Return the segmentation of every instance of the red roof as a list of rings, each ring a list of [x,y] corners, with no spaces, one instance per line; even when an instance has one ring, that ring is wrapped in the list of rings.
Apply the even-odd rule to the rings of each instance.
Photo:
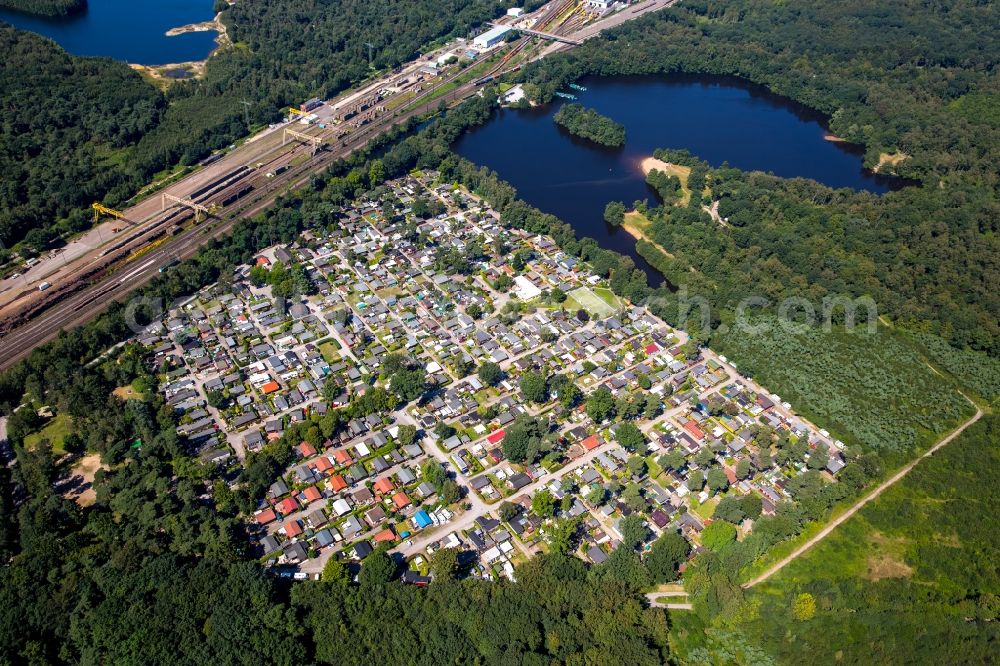
[[[351,457],[345,449],[341,449],[334,452],[334,457],[337,463],[341,465],[345,465],[350,464],[353,462]]]
[[[724,468],[724,471],[731,485],[737,483],[737,478],[735,473],[732,469],[728,468]]]
[[[684,429],[688,431],[695,439],[700,440],[704,439],[705,435],[698,425],[692,420],[684,423]]]
[[[486,439],[492,444],[496,444],[502,440],[505,435],[505,431],[501,429],[489,435]]]
[[[270,264],[270,261],[264,256],[259,256],[256,260],[256,264],[259,266],[265,266]]]
[[[280,385],[274,381],[270,381],[261,386],[261,391],[266,395],[277,391],[280,389]]]
[[[276,520],[277,516],[274,510],[269,508],[255,514],[255,519],[257,523],[262,525],[267,524]]]
[[[373,486],[375,491],[379,494],[385,494],[391,492],[395,487],[393,482],[389,477],[385,477],[376,481]]]
[[[316,455],[316,450],[314,446],[308,442],[302,441],[296,448],[300,455],[304,458],[308,458]]]
[[[659,348],[656,344],[650,344],[645,347],[645,353],[649,355],[653,354],[661,350]]]
[[[347,488],[349,486],[341,475],[334,475],[329,478],[329,484],[332,490],[338,492]]]
[[[387,528],[374,536],[374,540],[376,543],[385,542],[394,542],[397,540],[397,536],[391,528]]]
[[[283,530],[288,537],[294,537],[303,533],[303,528],[298,520],[288,520],[283,526]]]
[[[398,510],[404,508],[410,504],[410,500],[404,492],[401,491],[393,495],[392,500]]]
[[[589,451],[594,449],[601,445],[601,441],[598,435],[594,434],[589,436],[580,442],[582,446]]]
[[[302,492],[302,497],[309,503],[317,501],[322,499],[322,494],[316,486],[310,486]]]
[[[299,508],[298,504],[294,498],[287,497],[274,506],[282,514],[288,514],[294,512]]]

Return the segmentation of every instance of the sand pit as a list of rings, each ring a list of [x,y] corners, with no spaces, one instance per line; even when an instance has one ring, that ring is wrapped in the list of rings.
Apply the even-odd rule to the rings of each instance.
[[[96,493],[93,487],[93,482],[98,469],[107,468],[101,464],[100,454],[88,454],[80,459],[73,467],[70,474],[64,482],[66,488],[63,492],[65,497],[74,501],[82,507],[91,506],[96,500]]]

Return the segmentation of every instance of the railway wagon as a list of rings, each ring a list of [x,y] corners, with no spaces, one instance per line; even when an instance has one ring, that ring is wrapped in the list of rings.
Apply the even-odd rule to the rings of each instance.
[[[228,206],[235,202],[246,195],[253,190],[253,186],[248,184],[244,186],[235,192],[232,193],[222,200],[221,204],[223,207]]]

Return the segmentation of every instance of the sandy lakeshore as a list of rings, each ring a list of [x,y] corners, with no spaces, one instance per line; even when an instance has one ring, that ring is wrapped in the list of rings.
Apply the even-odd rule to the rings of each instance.
[[[644,175],[648,175],[651,171],[656,170],[668,172],[669,167],[668,163],[651,156],[641,160],[640,167]]]

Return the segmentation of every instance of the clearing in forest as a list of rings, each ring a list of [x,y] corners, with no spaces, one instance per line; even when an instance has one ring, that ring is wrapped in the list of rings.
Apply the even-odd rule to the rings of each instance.
[[[96,500],[96,493],[92,486],[96,473],[102,466],[99,454],[90,454],[81,458],[72,469],[69,476],[66,480],[63,492],[66,498],[76,502],[79,506],[84,507],[92,505]]]

